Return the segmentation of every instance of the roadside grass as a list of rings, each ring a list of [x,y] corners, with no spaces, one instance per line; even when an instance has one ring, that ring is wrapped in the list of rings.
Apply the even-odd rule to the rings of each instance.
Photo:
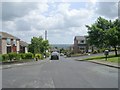
[[[108,62],[120,63],[120,55],[116,56],[114,55],[109,55],[107,59]],[[84,59],[85,60],[105,60],[107,58],[104,56],[94,56],[96,57],[92,57]]]
[[[120,63],[120,58],[118,57],[114,57],[112,58],[108,58],[108,61],[118,63]]]

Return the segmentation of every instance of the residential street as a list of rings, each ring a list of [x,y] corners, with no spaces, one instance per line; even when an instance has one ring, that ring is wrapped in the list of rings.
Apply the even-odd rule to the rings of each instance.
[[[14,66],[10,68],[3,69],[2,72],[2,87],[5,88],[118,88],[118,69],[102,65],[96,64],[89,62],[82,61],[78,61],[72,60],[75,58],[68,58],[60,57],[60,60],[55,60],[51,61],[48,59],[47,59],[44,61],[33,62],[23,65]]]

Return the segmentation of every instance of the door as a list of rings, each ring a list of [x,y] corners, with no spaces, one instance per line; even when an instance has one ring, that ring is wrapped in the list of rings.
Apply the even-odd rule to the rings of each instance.
[[[11,51],[11,46],[8,46],[7,49],[7,53],[10,53]]]

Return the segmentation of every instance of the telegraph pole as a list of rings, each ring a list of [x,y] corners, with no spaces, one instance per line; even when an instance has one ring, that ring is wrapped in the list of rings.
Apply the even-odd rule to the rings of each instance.
[[[47,31],[45,29],[45,40],[47,40]]]
[[[45,29],[45,40],[47,40],[47,31]],[[45,51],[44,57],[46,58],[46,48]]]

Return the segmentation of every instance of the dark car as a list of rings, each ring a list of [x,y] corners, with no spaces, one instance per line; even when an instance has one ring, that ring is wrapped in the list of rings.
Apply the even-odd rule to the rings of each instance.
[[[59,53],[57,52],[52,52],[51,57],[50,59],[53,60],[59,60]]]

